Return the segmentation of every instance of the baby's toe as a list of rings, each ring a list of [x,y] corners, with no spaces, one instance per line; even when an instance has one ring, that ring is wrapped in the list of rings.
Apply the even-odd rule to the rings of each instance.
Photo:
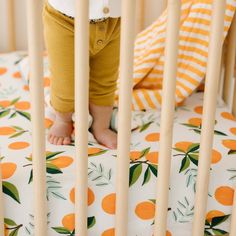
[[[68,145],[72,142],[71,141],[70,137],[65,137],[63,143],[64,145]]]
[[[60,137],[59,139],[58,137],[57,145],[62,145],[64,140],[64,137]]]
[[[117,143],[115,140],[111,142],[108,144],[108,146],[111,150],[112,149],[116,149],[117,147]]]
[[[53,143],[54,137],[54,135],[50,135],[49,140],[50,143],[53,144],[55,143]]]
[[[56,136],[54,136],[53,140],[53,144],[56,145],[57,145],[58,141],[59,138]]]

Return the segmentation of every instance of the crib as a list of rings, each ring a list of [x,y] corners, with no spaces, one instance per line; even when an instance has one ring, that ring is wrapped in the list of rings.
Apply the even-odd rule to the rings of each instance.
[[[214,0],[211,27],[210,43],[205,84],[203,111],[200,137],[200,143],[193,223],[191,235],[196,236],[213,234],[204,234],[205,220],[211,164],[210,159],[214,136],[215,114],[218,94],[230,108],[232,114],[236,117],[236,83],[234,83],[234,90],[232,96],[232,81],[234,80],[236,40],[236,17],[234,17],[227,39],[227,44],[223,44],[222,36],[224,28],[223,22],[226,5],[226,0]],[[122,1],[121,61],[120,68],[118,143],[116,165],[117,163],[116,187],[115,226],[114,233],[109,235],[123,236],[128,235],[128,206],[129,168],[130,160],[126,157],[130,156],[132,84],[133,66],[133,57],[135,33],[135,28],[139,31],[143,28],[145,0],[139,0],[138,5],[138,21],[135,20],[135,1]],[[43,73],[43,49],[41,13],[43,2],[39,0],[35,1],[27,0],[28,22],[28,39],[31,74],[30,92],[31,96],[32,148],[32,163],[34,176],[33,180],[34,230],[34,236],[48,235],[46,187],[46,161],[41,158],[45,152],[44,108]],[[75,229],[71,235],[77,235],[84,236],[88,235],[87,223],[88,181],[87,171],[88,167],[88,129],[87,125],[88,113],[89,60],[88,55],[89,46],[88,15],[88,2],[84,0],[76,0],[75,33],[75,89],[75,147],[75,173],[76,177],[75,184]],[[166,3],[168,17],[165,53],[164,78],[162,107],[160,121],[160,133],[158,167],[158,177],[156,185],[155,211],[153,236],[166,236],[170,177],[171,171],[171,160],[174,116],[175,112],[175,96],[179,33],[181,0],[170,0]],[[13,0],[7,0],[8,8],[9,51],[15,51],[15,46]],[[234,194],[230,228],[228,236],[236,236],[236,194]],[[0,231],[2,236],[4,231],[4,212],[3,195],[1,191],[0,196]]]

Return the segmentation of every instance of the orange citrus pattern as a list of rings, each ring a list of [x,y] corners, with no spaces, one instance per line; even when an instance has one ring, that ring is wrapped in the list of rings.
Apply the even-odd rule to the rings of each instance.
[[[158,152],[149,152],[146,156],[146,160],[147,160],[152,163],[154,164],[158,164]]]
[[[9,234],[9,230],[8,230],[6,225],[4,225],[4,236],[8,236]]]
[[[213,211],[209,211],[206,216],[206,218],[208,222],[211,222],[213,218],[221,216],[222,216],[226,215],[222,212],[217,210],[211,210]]]
[[[4,68],[0,67],[0,76],[6,73],[7,72],[7,68]]]
[[[213,149],[212,152],[211,163],[214,164],[215,164],[221,161],[222,157],[221,153],[218,151]]]
[[[62,156],[58,157],[54,159],[51,161],[49,162],[52,164],[58,167],[59,168],[65,168],[69,166],[73,163],[73,159],[71,157],[67,156]]]
[[[195,126],[199,127],[202,123],[202,119],[200,118],[192,118],[188,120],[188,123]]]
[[[144,202],[140,202],[139,205],[138,203],[135,209],[135,213],[140,219],[145,220],[149,220],[154,218],[155,214],[155,206],[153,202],[145,201]]]
[[[16,109],[23,110],[29,110],[30,108],[30,103],[27,101],[21,101],[14,104],[14,105]]]
[[[187,152],[188,148],[193,144],[192,142],[184,141],[180,142],[179,142],[175,144],[175,147],[185,152]]]
[[[0,127],[0,135],[10,135],[14,133],[15,133],[16,129],[15,129],[11,127]]]
[[[146,141],[151,142],[159,141],[160,139],[160,133],[152,133],[148,134],[145,138]]]
[[[234,189],[228,186],[220,186],[222,187],[218,187],[215,192],[215,199],[220,203],[225,206],[232,206],[233,204]]]
[[[115,236],[115,230],[116,229],[112,228],[110,229],[109,229],[103,232],[101,236]]]
[[[232,127],[231,129],[230,127],[230,132],[235,135],[236,135],[236,127]]]
[[[203,107],[202,106],[198,106],[194,108],[194,111],[199,114],[202,114],[203,110]]]
[[[222,143],[225,147],[232,150],[236,150],[236,140],[223,140]]]
[[[28,147],[29,147],[30,144],[28,142],[24,142],[23,141],[19,142],[14,142],[8,145],[9,149],[15,150],[19,150],[24,149]]]
[[[236,121],[236,119],[231,113],[227,112],[222,112],[221,115],[222,117],[229,120]]]
[[[62,224],[64,227],[70,231],[73,231],[75,227],[75,214],[67,214],[69,215],[65,215],[62,220]]]
[[[18,79],[22,77],[20,72],[18,71],[14,73],[13,76],[13,77]]]
[[[102,201],[102,208],[104,211],[105,212],[109,214],[115,214],[115,209],[116,195],[115,193],[111,193],[111,194],[105,196]]]
[[[2,173],[2,179],[7,179],[14,175],[15,172],[17,168],[17,165],[14,163],[1,163],[0,165]]]
[[[93,155],[98,154],[103,151],[103,149],[95,147],[89,147],[88,150],[88,155]]]
[[[0,106],[4,108],[5,108],[11,105],[10,104],[11,102],[9,100],[4,100],[0,101]]]
[[[130,154],[130,159],[134,161],[135,160],[140,159],[141,155],[141,152],[139,151],[131,151]]]
[[[45,128],[50,128],[52,126],[53,122],[51,119],[47,118],[45,118]]]

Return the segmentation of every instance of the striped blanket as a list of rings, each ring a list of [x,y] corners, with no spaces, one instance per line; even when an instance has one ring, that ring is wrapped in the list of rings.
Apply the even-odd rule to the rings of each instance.
[[[191,95],[204,79],[206,72],[206,67],[208,54],[210,30],[213,0],[182,0],[181,14],[180,33],[178,63],[176,93],[176,105],[181,104],[187,97]],[[167,11],[164,11],[162,15],[153,24],[137,35],[135,43],[133,87],[133,91],[132,110],[140,110],[159,109],[161,105],[163,77],[165,37],[167,18]],[[227,0],[227,6],[225,14],[224,31],[224,38],[226,37],[232,21],[236,7],[236,0]]]

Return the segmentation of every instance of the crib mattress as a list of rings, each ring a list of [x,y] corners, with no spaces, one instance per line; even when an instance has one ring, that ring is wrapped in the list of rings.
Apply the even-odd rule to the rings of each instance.
[[[17,53],[0,54],[0,148],[1,166],[3,174],[3,185],[5,212],[5,235],[16,235],[20,236],[33,235],[34,228],[32,174],[32,147],[31,142],[32,138],[30,118],[30,96],[28,87],[22,79],[16,62],[21,58],[21,54]],[[196,93],[189,98],[182,107],[177,108],[175,115],[170,181],[167,236],[187,236],[191,234],[197,171],[201,124],[203,93]],[[155,206],[156,182],[158,174],[158,161],[160,122],[160,113],[155,111],[136,113],[136,118],[142,120],[142,125],[132,132],[131,142],[130,163],[128,230],[128,236],[151,236],[153,232],[153,227]],[[217,105],[214,144],[211,159],[211,172],[205,228],[205,235],[223,235],[229,231],[229,224],[233,201],[233,188],[236,178],[236,119],[228,111],[226,107],[221,101]],[[88,145],[88,236],[114,236],[116,191],[115,188],[116,173],[115,166],[118,153],[114,150],[109,150],[103,146],[91,141]],[[74,235],[74,187],[75,183],[74,146],[56,146],[46,143],[48,219],[48,236],[67,235]],[[47,130],[52,123],[46,112],[45,123]],[[45,88],[49,83],[45,78]]]

